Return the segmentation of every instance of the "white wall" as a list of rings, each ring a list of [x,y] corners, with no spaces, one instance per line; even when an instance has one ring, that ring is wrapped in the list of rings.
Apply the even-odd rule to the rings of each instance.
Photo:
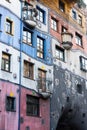
[[[0,61],[0,78],[6,80],[16,83],[19,83],[19,66],[20,62],[18,60],[19,55],[20,57],[20,53],[18,51],[11,47],[3,44],[1,42],[0,44],[1,45],[0,52],[0,58],[1,56]],[[2,51],[5,52],[6,52],[11,55],[11,59],[10,66],[11,64],[10,68],[12,68],[10,70],[12,71],[8,72],[1,70],[1,66],[2,56]],[[17,77],[15,78],[14,79],[14,75],[15,73]]]
[[[8,0],[11,2],[7,2],[6,0],[0,0],[0,5],[1,5],[9,9],[10,10],[19,17],[22,15],[20,15],[21,9],[20,11],[21,7],[21,4],[19,0]]]
[[[51,78],[53,82],[53,67],[51,66],[46,65],[38,61],[36,61],[36,60],[31,58],[24,54],[22,54],[22,76],[21,74],[22,78],[21,82],[22,80],[22,85],[28,88],[29,88],[33,89],[37,91],[37,84],[38,72],[38,68],[42,69],[46,71],[47,71],[46,76],[47,80],[49,78],[50,80]],[[27,78],[23,77],[23,66],[24,68],[23,62],[24,60],[31,61],[29,62],[34,63],[34,80],[31,80]]]

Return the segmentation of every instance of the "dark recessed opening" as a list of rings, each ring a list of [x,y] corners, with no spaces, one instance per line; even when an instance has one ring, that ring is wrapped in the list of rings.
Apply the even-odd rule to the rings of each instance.
[[[82,85],[81,84],[77,84],[77,92],[80,94],[82,94]]]
[[[70,100],[69,96],[68,98],[67,96],[67,102],[71,101]]]
[[[87,115],[84,113],[81,115],[84,117]]]

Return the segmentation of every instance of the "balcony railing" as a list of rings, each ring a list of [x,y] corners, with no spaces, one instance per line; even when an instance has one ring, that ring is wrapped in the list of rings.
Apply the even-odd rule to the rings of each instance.
[[[38,12],[36,8],[36,0],[30,0],[28,3],[28,0],[23,0],[22,9],[22,17],[23,21],[30,25],[31,27],[35,27],[37,25],[37,21],[36,18],[38,14]]]
[[[37,79],[37,86],[39,94],[41,94],[44,99],[45,97],[45,99],[50,97],[52,93],[52,80],[50,79],[41,78]]]

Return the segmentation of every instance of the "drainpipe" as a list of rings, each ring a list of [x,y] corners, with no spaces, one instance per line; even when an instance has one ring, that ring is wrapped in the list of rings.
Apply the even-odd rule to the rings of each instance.
[[[21,13],[20,11],[21,16],[20,21],[20,41],[19,39],[20,44],[20,48],[19,52],[20,50],[20,54],[19,67],[19,104],[18,108],[19,106],[18,113],[18,130],[20,130],[20,115],[21,101],[21,70],[22,56],[22,31],[23,27],[22,20],[22,0],[20,0],[21,4],[21,10],[20,8]]]

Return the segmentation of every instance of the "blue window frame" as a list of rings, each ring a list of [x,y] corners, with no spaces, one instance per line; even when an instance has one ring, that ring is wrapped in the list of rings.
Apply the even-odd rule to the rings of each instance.
[[[32,32],[28,30],[25,28],[23,28],[23,42],[27,44],[32,46]]]
[[[45,16],[46,18],[45,11],[38,7],[37,6],[38,15],[37,16],[37,20],[45,24],[46,19]]]
[[[44,39],[43,39],[39,37],[37,37],[37,57],[42,58],[43,60],[44,56]]]

